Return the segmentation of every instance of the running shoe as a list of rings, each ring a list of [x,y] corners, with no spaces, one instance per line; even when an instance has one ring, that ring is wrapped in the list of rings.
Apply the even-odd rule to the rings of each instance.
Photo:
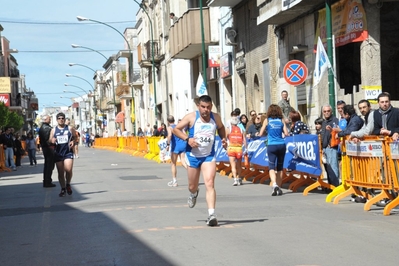
[[[237,178],[234,178],[234,181],[233,186],[237,186],[239,183]]]
[[[195,196],[192,196],[190,192],[190,195],[188,199],[188,207],[190,208],[194,208],[194,207],[196,204],[196,200],[198,196],[199,190],[199,188],[198,188]]]
[[[59,195],[59,197],[65,197],[66,195],[66,189],[64,188],[62,189],[61,190],[61,191]]]
[[[279,188],[281,187],[276,187],[278,188],[277,191],[277,195],[279,196],[283,195],[283,193],[281,189]]]
[[[278,195],[278,191],[279,187],[277,186],[276,186],[272,188],[272,196],[277,196]]]
[[[169,183],[168,181],[168,186],[171,187],[177,187],[178,185],[177,180],[176,182],[172,181],[170,181]]]
[[[73,193],[71,187],[71,185],[69,184],[67,184],[66,189],[68,195],[71,195]]]
[[[243,185],[242,178],[238,178],[238,185]]]
[[[209,216],[206,223],[207,223],[208,226],[217,226],[218,224],[218,222],[215,214],[211,214],[213,215],[209,215]]]

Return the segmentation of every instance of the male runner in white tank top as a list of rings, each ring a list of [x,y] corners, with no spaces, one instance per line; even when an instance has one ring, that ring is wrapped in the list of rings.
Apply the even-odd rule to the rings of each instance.
[[[186,160],[190,195],[188,199],[188,206],[192,209],[195,205],[199,190],[198,186],[200,174],[202,172],[206,189],[206,197],[209,215],[207,221],[207,225],[215,227],[218,223],[215,213],[216,193],[214,186],[214,181],[216,173],[215,146],[214,144],[216,129],[222,141],[223,148],[227,147],[225,128],[219,115],[212,112],[212,101],[211,97],[205,95],[200,97],[197,105],[198,111],[187,114],[177,125],[173,130],[173,134],[187,142],[186,155]],[[188,136],[181,131],[185,128],[189,128],[189,132]]]

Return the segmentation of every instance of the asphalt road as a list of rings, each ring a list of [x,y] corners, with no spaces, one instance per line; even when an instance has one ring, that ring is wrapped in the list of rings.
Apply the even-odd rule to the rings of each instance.
[[[352,265],[398,265],[399,211],[394,209],[391,216],[382,216],[382,208],[374,206],[370,212],[363,212],[363,204],[351,202],[347,199],[336,205],[324,202],[326,195],[316,191],[305,197],[299,192],[293,193],[285,188],[282,197],[272,197],[270,187],[266,184],[253,184],[245,181],[243,186],[232,187],[232,179],[218,175],[216,179],[217,201],[216,211],[219,221],[219,227],[207,227],[205,221],[208,215],[205,199],[205,188],[202,183],[196,207],[192,210],[187,207],[187,181],[184,168],[178,167],[179,186],[175,188],[168,187],[167,182],[171,180],[170,166],[145,159],[111,151],[80,147],[80,158],[75,160],[72,184],[73,194],[64,198],[58,196],[60,189],[58,182],[56,188],[42,188],[42,177],[43,157],[39,154],[38,167],[28,167],[28,158],[23,158],[23,167],[14,172],[0,172],[0,265],[177,265]],[[53,170],[53,179],[57,181],[57,171]]]

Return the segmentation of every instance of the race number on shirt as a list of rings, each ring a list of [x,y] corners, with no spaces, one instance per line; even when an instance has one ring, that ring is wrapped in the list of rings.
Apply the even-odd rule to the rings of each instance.
[[[57,139],[57,143],[59,144],[63,144],[68,142],[68,135],[61,135],[56,137]]]

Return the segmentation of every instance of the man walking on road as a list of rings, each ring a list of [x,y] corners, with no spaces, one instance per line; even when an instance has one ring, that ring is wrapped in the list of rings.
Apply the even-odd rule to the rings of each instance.
[[[188,206],[192,209],[195,205],[199,190],[199,181],[200,173],[202,172],[206,189],[206,197],[208,208],[208,214],[207,225],[215,227],[218,223],[215,212],[216,194],[214,187],[214,183],[216,172],[215,145],[215,134],[217,130],[222,142],[223,148],[227,147],[225,128],[219,115],[212,112],[212,98],[206,95],[204,95],[199,98],[197,103],[198,111],[187,114],[178,124],[173,130],[173,134],[187,142],[186,154],[186,158],[188,177],[190,195],[188,199]],[[187,136],[181,131],[185,128],[189,128],[189,135]]]
[[[176,166],[178,157],[180,157],[180,160],[183,166],[183,167],[187,169],[187,166],[185,162],[185,154],[187,142],[183,139],[179,138],[174,134],[173,135],[173,130],[176,126],[174,117],[170,114],[167,118],[168,125],[167,129],[168,133],[167,140],[167,148],[170,149],[171,163],[172,181],[168,182],[168,186],[172,187],[176,187],[178,186],[177,179],[177,168]],[[184,129],[182,132],[185,134]]]
[[[40,144],[41,145],[44,158],[43,179],[43,187],[55,187],[56,185],[52,183],[52,178],[51,178],[53,170],[55,165],[54,160],[54,145],[49,142],[50,133],[52,128],[50,125],[51,120],[51,116],[45,114],[42,118],[42,124],[39,130],[39,134]]]

